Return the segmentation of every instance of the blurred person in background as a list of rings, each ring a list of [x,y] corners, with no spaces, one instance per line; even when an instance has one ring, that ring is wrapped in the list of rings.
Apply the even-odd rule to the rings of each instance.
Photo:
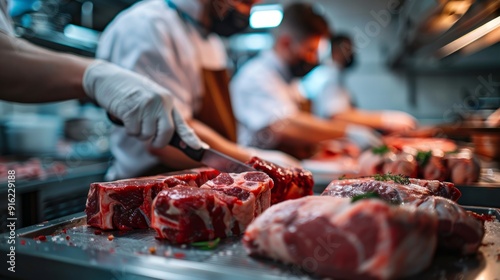
[[[273,32],[275,42],[272,50],[263,52],[253,59],[247,62],[236,74],[231,83],[231,90],[233,106],[238,123],[238,142],[244,145],[265,148],[280,149],[300,158],[304,158],[311,155],[320,141],[343,137],[349,138],[363,148],[380,145],[381,141],[376,133],[370,129],[362,126],[321,119],[305,111],[301,111],[301,106],[305,100],[302,96],[297,81],[311,71],[318,63],[318,48],[321,40],[329,36],[328,24],[324,17],[316,11],[312,5],[303,3],[295,3],[285,7],[282,22]]]
[[[418,123],[415,118],[408,114],[400,111],[368,111],[359,109],[355,106],[350,93],[344,86],[343,79],[343,75],[355,65],[356,57],[352,40],[349,36],[341,34],[335,34],[330,38],[331,55],[323,64],[315,69],[302,80],[300,86],[301,90],[305,96],[312,101],[313,113],[317,116],[324,119],[330,119],[367,126],[385,132],[400,132],[415,129]]]
[[[258,1],[252,0],[150,0],[140,2],[119,14],[102,33],[97,52],[97,57],[106,60],[150,78],[159,84],[172,90],[175,96],[174,102],[181,113],[200,138],[214,149],[242,161],[247,161],[254,155],[285,166],[297,165],[298,161],[280,152],[241,148],[232,141],[231,130],[233,118],[229,102],[224,102],[224,96],[228,98],[227,53],[220,36],[229,36],[242,31],[248,27],[251,6]],[[195,167],[199,165],[174,148],[151,149],[141,141],[126,134],[122,128],[116,127],[111,136],[111,151],[116,159],[107,174],[107,179],[116,179],[157,173]],[[206,96],[217,97],[207,101]]]
[[[22,39],[15,37],[10,18],[7,13],[7,1],[0,0],[0,100],[23,103],[37,103],[50,102],[89,97],[95,101],[109,113],[123,121],[125,132],[144,141],[147,145],[159,148],[168,144],[175,129],[188,145],[196,149],[201,148],[202,143],[185,123],[179,113],[175,109],[172,95],[170,91],[139,75],[106,62],[89,59],[67,54],[61,54],[38,47]]]

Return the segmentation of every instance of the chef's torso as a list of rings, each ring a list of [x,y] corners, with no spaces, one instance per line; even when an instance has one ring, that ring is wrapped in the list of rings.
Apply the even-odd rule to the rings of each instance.
[[[341,75],[339,66],[332,61],[327,61],[326,63],[317,67],[309,74],[301,80],[299,87],[304,96],[305,96],[312,101],[312,111],[316,116],[327,119],[337,114],[350,110],[352,107],[352,101],[349,93],[343,85],[341,81]]]
[[[260,54],[255,58],[246,63],[237,73],[231,82],[231,94],[234,113],[238,122],[238,142],[243,145],[256,146],[263,148],[273,148],[276,143],[271,139],[265,139],[273,136],[268,133],[258,133],[275,122],[294,115],[299,111],[299,105],[304,99],[300,93],[294,79],[286,66],[279,58],[274,51],[270,50]]]
[[[227,56],[222,42],[218,36],[213,34],[203,37],[193,24],[187,20],[174,8],[170,6],[163,0],[147,0],[136,4],[129,9],[121,13],[106,29],[103,34],[97,50],[97,57],[111,62],[144,75],[148,77],[167,89],[174,95],[174,103],[185,119],[190,119],[200,109],[204,88],[202,80],[202,69],[220,70],[226,68],[227,62]],[[108,173],[108,179],[115,179],[140,175],[145,170],[159,163],[158,159],[150,154],[146,143],[126,134],[124,128],[117,128],[111,137],[112,152],[116,160]],[[179,9],[184,8],[188,9],[200,4],[195,0],[174,1]]]

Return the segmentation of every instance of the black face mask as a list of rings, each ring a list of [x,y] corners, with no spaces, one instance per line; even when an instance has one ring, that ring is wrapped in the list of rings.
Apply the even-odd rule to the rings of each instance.
[[[351,67],[355,66],[355,58],[354,53],[353,55],[352,53],[348,59],[350,60],[346,60],[344,64],[344,68],[346,69],[353,68]]]
[[[221,18],[215,14],[212,17],[212,24],[211,31],[221,36],[228,37],[232,35],[240,32],[246,29],[249,25],[249,16],[241,13],[235,9],[231,9],[223,18]]]
[[[302,60],[299,60],[295,63],[289,66],[289,69],[293,76],[299,78],[303,77],[309,73],[311,71],[317,66],[317,64],[313,64],[301,59]]]

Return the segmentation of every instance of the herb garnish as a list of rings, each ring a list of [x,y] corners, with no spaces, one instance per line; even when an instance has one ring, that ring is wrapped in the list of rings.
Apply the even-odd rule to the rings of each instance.
[[[386,145],[382,145],[384,146],[376,147],[372,148],[372,153],[378,155],[383,155],[389,152],[390,152],[390,150],[388,146]]]
[[[419,167],[420,165],[421,167],[426,165],[432,156],[432,151],[425,152],[423,151],[418,151],[417,156],[416,154],[416,159],[418,163]]]
[[[211,250],[215,248],[219,244],[220,240],[220,238],[215,239],[210,241],[204,241],[191,243],[190,245],[194,247],[197,247],[202,250]]]
[[[346,179],[346,175],[344,174],[337,179],[338,180],[342,180]]]
[[[410,184],[410,181],[408,177],[400,174],[398,175],[393,175],[390,173],[386,174],[376,174],[373,176],[375,180],[380,181],[393,181],[396,183],[406,185]]]
[[[353,196],[351,200],[351,203],[353,203],[360,200],[366,199],[370,199],[374,198],[378,199],[382,199],[378,193],[374,192],[367,192],[367,193],[359,195]]]

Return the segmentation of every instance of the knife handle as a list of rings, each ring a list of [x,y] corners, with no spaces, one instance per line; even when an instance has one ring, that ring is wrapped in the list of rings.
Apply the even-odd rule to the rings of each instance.
[[[190,158],[196,161],[201,161],[202,158],[205,150],[203,149],[196,150],[187,145],[181,138],[175,130],[174,133],[169,143],[169,145],[170,145],[180,150]],[[120,126],[124,126],[124,123],[119,119],[115,117],[108,112],[107,115],[110,121],[116,125]]]
[[[196,150],[192,148],[183,141],[177,132],[178,131],[174,131],[174,133],[169,143],[172,146],[180,150],[190,158],[196,161],[201,161],[202,158],[205,150],[203,149]]]

